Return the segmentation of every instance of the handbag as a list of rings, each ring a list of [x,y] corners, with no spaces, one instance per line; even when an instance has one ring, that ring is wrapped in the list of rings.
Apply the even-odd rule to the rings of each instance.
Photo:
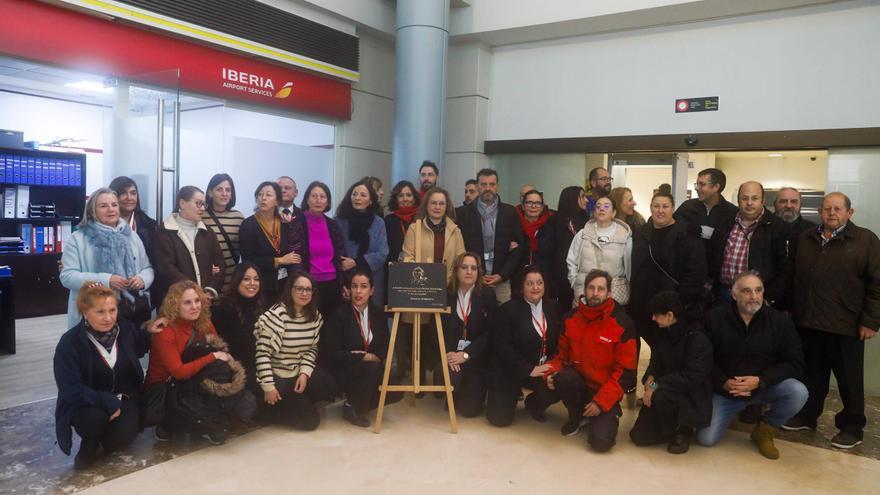
[[[149,292],[145,290],[134,291],[128,290],[121,293],[119,310],[120,316],[137,325],[143,322],[150,320],[152,313],[152,306]]]
[[[142,426],[146,428],[159,425],[164,421],[167,409],[168,398],[176,393],[176,388],[172,382],[172,377],[164,382],[152,386],[146,389],[142,403]]]
[[[629,280],[625,277],[618,276],[616,277],[612,277],[611,296],[619,305],[624,306],[629,302],[630,294],[630,285]],[[597,245],[593,244],[596,255],[597,263],[598,267],[601,267],[603,259],[603,252]]]
[[[712,292],[710,287],[703,286],[700,298],[696,300],[686,301],[682,301],[686,317],[692,321],[702,321],[704,317],[706,309],[711,306],[712,300]],[[680,282],[676,279],[663,268],[655,258],[653,254],[652,248],[649,243],[648,248],[650,258],[657,268],[670,280],[671,280],[677,289],[681,286]]]

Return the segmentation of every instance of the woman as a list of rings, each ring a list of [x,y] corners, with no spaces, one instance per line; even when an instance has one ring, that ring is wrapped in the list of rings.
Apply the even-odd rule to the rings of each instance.
[[[525,267],[521,290],[524,297],[512,299],[500,307],[494,332],[487,406],[487,417],[490,423],[496,426],[509,426],[513,422],[518,398],[523,387],[533,391],[525,398],[525,407],[534,420],[541,422],[546,421],[545,410],[551,405],[559,401],[558,394],[546,386],[543,375],[549,368],[545,363],[557,353],[557,343],[562,324],[561,314],[558,304],[551,299],[545,299],[545,280],[539,268],[535,266]]]
[[[123,175],[112,180],[108,187],[117,193],[121,219],[128,223],[132,231],[136,233],[141,240],[143,244],[151,265],[155,264],[153,260],[152,240],[158,225],[156,221],[150,217],[141,209],[137,184],[130,178]],[[154,305],[161,302],[153,301]]]
[[[388,262],[395,262],[402,261],[402,249],[407,230],[414,219],[420,205],[420,197],[414,185],[408,181],[399,181],[392,190],[389,206],[391,213],[385,216],[386,235],[388,240],[389,250]]]
[[[611,295],[619,306],[625,306],[629,301],[629,285],[631,274],[632,232],[627,224],[615,218],[617,209],[609,196],[597,199],[593,217],[573,239],[566,259],[568,267],[569,282],[575,295],[583,294],[584,282],[587,273],[594,269],[604,270],[612,275],[612,284]],[[577,301],[573,299],[572,304],[576,305]]]
[[[211,315],[212,322],[218,334],[228,343],[231,355],[236,359],[241,362],[248,374],[248,384],[255,384],[255,358],[256,344],[253,332],[254,326],[258,318],[265,310],[264,300],[261,288],[261,283],[258,266],[251,262],[245,262],[237,266],[232,276],[231,281],[218,301],[212,306]]]
[[[635,210],[636,202],[634,199],[631,189],[626,187],[617,187],[611,190],[610,197],[614,204],[618,206],[618,210],[615,218],[621,220],[627,224],[634,233],[638,228],[645,224],[645,218]]]
[[[517,209],[524,232],[530,242],[527,265],[534,264],[538,264],[544,271],[549,270],[549,260],[539,254],[537,235],[551,217],[552,213],[546,206],[544,202],[543,193],[536,190],[530,190],[525,193],[522,200],[521,209]]]
[[[377,197],[377,210],[380,218],[384,212],[384,208],[383,201],[384,197],[383,182],[378,178],[374,176],[365,176],[362,180],[367,182],[370,188],[376,193]]]
[[[443,315],[443,329],[446,348],[446,364],[449,368],[450,379],[454,388],[453,392],[456,411],[466,417],[475,417],[483,411],[486,400],[492,321],[498,309],[494,291],[484,285],[482,269],[479,256],[471,252],[466,252],[457,256],[453,268],[453,276],[447,298],[451,313]]]
[[[549,270],[546,277],[551,283],[549,296],[556,299],[560,306],[567,309],[571,307],[574,296],[568,278],[569,274],[566,259],[572,241],[576,233],[580,231],[589,219],[585,210],[586,206],[586,196],[583,188],[578,186],[569,186],[561,191],[558,203],[557,211],[537,234],[539,253],[538,257],[548,260]]]
[[[240,245],[242,261],[252,262],[260,269],[261,289],[270,304],[276,302],[280,291],[295,265],[301,263],[302,258],[299,251],[291,251],[288,243],[283,241],[289,237],[290,223],[283,222],[278,210],[278,202],[281,196],[280,186],[276,182],[264,181],[255,190],[254,197],[257,204],[255,213],[242,222],[240,230]]]
[[[76,303],[79,312],[84,318],[62,336],[55,350],[53,369],[58,390],[55,414],[56,436],[58,444],[62,451],[69,456],[72,445],[71,427],[75,429],[82,439],[74,464],[75,470],[89,467],[97,457],[99,445],[103,448],[105,454],[124,448],[132,442],[140,430],[140,402],[144,374],[139,360],[150,347],[150,335],[124,320],[117,320],[117,304],[115,291],[94,282],[86,282],[78,292]]]
[[[368,427],[370,423],[366,416],[368,412],[378,406],[380,395],[378,388],[382,381],[390,336],[385,315],[381,309],[369,301],[374,291],[371,272],[357,269],[348,284],[352,304],[340,306],[328,320],[326,326],[322,330],[321,361],[326,363],[327,369],[334,377],[338,386],[345,396],[342,412],[342,417],[355,426]],[[393,393],[386,397],[386,404],[400,400],[402,393]]]
[[[657,330],[647,309],[648,303],[653,295],[665,290],[672,290],[678,293],[687,311],[687,318],[702,319],[701,308],[704,282],[707,278],[707,262],[702,241],[698,234],[689,231],[686,224],[677,222],[673,215],[675,208],[673,196],[659,192],[651,199],[651,216],[646,225],[637,230],[633,240],[632,265],[633,271],[631,304],[628,311],[635,323],[640,336],[652,347]]]
[[[194,186],[185,186],[179,191],[173,212],[164,221],[157,231],[154,241],[154,254],[158,278],[157,289],[154,294],[158,303],[164,300],[165,294],[171,285],[181,280],[191,280],[206,291],[211,299],[218,296],[223,284],[222,268],[225,264],[220,246],[215,236],[202,221],[202,214],[206,208],[204,192]]]
[[[200,384],[203,371],[217,361],[233,366],[237,364],[227,351],[218,349],[190,360],[186,354],[197,345],[213,348],[225,346],[210,321],[209,301],[204,290],[193,281],[185,280],[171,285],[159,311],[158,318],[151,324],[162,331],[152,339],[148,369],[144,385],[149,395],[151,387],[161,386],[173,378],[180,394]],[[170,434],[177,431],[194,430],[202,434],[213,444],[225,443],[227,414],[231,411],[223,401],[205,398],[193,393],[186,396],[198,400],[198,410],[178,409],[170,410],[162,424],[156,427],[154,433],[157,440],[166,441],[171,439]],[[242,378],[238,392],[245,386]],[[240,369],[244,373],[239,364],[234,370]]]
[[[337,222],[325,214],[330,210],[331,198],[329,188],[326,184],[315,181],[308,186],[301,204],[303,214],[298,216],[290,225],[288,240],[288,250],[300,254],[302,262],[295,266],[295,270],[301,270],[310,273],[320,294],[318,301],[320,313],[330,315],[342,301],[342,258],[345,252],[342,233]]]
[[[320,422],[320,416],[313,403],[322,400],[330,401],[335,395],[335,385],[331,376],[317,365],[319,336],[324,320],[318,310],[317,297],[314,281],[309,274],[299,271],[289,277],[278,302],[259,317],[255,326],[257,380],[263,391],[263,396],[270,418],[277,422],[302,430],[315,430]]]
[[[128,305],[133,300],[145,297],[143,291],[150,289],[154,279],[154,271],[140,237],[133,234],[130,225],[120,217],[120,211],[116,193],[110,188],[100,188],[90,196],[77,231],[64,243],[61,264],[60,280],[63,286],[70,290],[68,308],[68,328],[72,328],[80,322],[81,316],[76,304],[79,289],[88,281],[97,282],[114,290],[117,298],[125,297]],[[143,321],[135,321],[138,326]]]
[[[209,181],[206,194],[206,209],[202,216],[202,220],[205,224],[215,235],[222,251],[224,259],[223,273],[224,277],[224,289],[228,286],[240,258],[239,243],[239,231],[244,218],[242,213],[233,209],[236,203],[236,194],[233,180],[228,174],[220,173],[213,176]]]
[[[337,209],[336,219],[341,230],[346,254],[341,257],[341,266],[344,271],[351,273],[355,268],[368,269],[372,272],[376,288],[372,298],[375,304],[382,306],[384,301],[384,266],[389,252],[384,222],[379,215],[378,198],[377,194],[366,180],[361,180],[350,187]]]

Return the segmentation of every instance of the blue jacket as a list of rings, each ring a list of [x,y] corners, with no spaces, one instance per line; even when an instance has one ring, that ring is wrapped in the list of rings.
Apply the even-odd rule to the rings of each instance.
[[[350,238],[350,227],[347,220],[340,217],[335,217],[340,229],[344,240],[345,256],[352,258],[357,262],[358,268],[367,267],[372,271],[374,282],[374,293],[371,300],[381,308],[384,304],[384,283],[385,265],[389,251],[385,226],[382,218],[375,216],[368,230],[370,243],[368,251],[362,256],[358,256],[358,244]]]
[[[114,393],[92,389],[97,366],[105,366],[100,356],[88,338],[83,319],[78,324],[66,332],[57,344],[53,360],[53,369],[58,392],[55,415],[57,443],[63,452],[69,456],[72,444],[71,418],[75,409],[81,407],[96,407],[102,409],[109,415],[119,409],[121,402]],[[135,370],[136,375],[125,377],[127,382],[142,386],[144,375],[139,359],[150,349],[150,333],[137,329],[127,320],[120,319],[118,323],[120,328],[117,339],[118,353],[117,362],[125,359],[129,360],[128,369]],[[133,391],[140,395],[141,390]]]

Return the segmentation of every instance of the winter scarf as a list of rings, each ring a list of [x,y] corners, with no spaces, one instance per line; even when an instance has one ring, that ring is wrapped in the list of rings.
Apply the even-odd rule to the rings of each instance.
[[[590,324],[595,323],[616,325],[616,323],[611,317],[615,307],[614,298],[608,297],[608,299],[598,306],[593,307],[588,305],[581,299],[578,304],[578,314],[584,318]]]
[[[127,279],[137,275],[138,271],[135,261],[135,256],[132,249],[131,240],[132,231],[129,225],[125,224],[123,228],[119,229],[96,224],[95,222],[90,222],[80,229],[88,242],[94,249],[96,253],[95,260],[96,264],[95,271],[101,273],[108,273],[121,276]]]
[[[97,341],[109,352],[111,351],[119,333],[119,327],[117,323],[110,331],[104,332],[97,331],[90,327],[87,320],[85,320],[84,325],[88,333]]]
[[[536,235],[538,230],[544,226],[551,216],[553,214],[546,207],[534,222],[529,221],[525,216],[523,211],[521,209],[517,209],[518,214],[523,228],[523,230],[530,240],[530,251],[533,252],[537,251],[538,247]]]
[[[370,244],[369,230],[376,216],[372,210],[368,209],[362,212],[356,211],[352,211],[351,217],[348,219],[350,227],[349,233],[350,239],[358,245],[358,256],[362,256],[368,251]]]
[[[392,213],[400,219],[404,226],[408,227],[413,221],[414,217],[418,210],[418,206],[401,206],[396,210]]]

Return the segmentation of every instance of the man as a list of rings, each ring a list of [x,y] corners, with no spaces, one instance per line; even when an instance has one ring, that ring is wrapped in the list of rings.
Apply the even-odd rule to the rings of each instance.
[[[792,261],[786,254],[786,227],[782,220],[766,211],[763,205],[764,193],[763,187],[759,182],[750,181],[742,184],[737,194],[739,208],[734,217],[722,220],[718,223],[713,236],[713,252],[715,257],[709,259],[709,273],[713,280],[720,301],[726,302],[728,292],[735,278],[738,274],[748,270],[754,270],[760,273],[766,287],[765,299],[773,306],[781,309],[791,282],[792,272]]]
[[[461,206],[466,206],[478,197],[477,182],[475,179],[469,179],[465,185],[465,189],[463,205]]]
[[[835,447],[849,449],[861,443],[866,419],[864,411],[864,343],[875,336],[880,325],[880,241],[872,231],[856,226],[850,219],[854,213],[849,197],[836,191],[825,196],[820,211],[821,227],[800,235],[796,261],[793,315],[803,341],[806,360],[806,370],[802,378],[810,393],[809,402],[784,428],[790,430],[815,429],[829,388],[830,371],[834,373],[844,408],[835,417],[835,425],[840,431],[831,440]]]
[[[485,275],[484,282],[495,290],[496,298],[500,304],[510,300],[511,294],[510,280],[522,266],[527,246],[517,213],[513,206],[501,202],[498,193],[498,176],[495,170],[486,168],[479,171],[476,178],[479,195],[478,199],[462,209],[462,214],[459,223],[465,243],[466,250],[481,254]]]
[[[737,207],[725,199],[722,195],[726,185],[726,175],[720,170],[713,168],[709,168],[699,171],[696,184],[694,184],[698,197],[684,201],[675,212],[674,217],[677,221],[686,221],[695,231],[699,231],[701,236],[704,240],[704,246],[706,250],[707,259],[711,260],[715,258],[715,254],[710,250],[713,248],[711,240],[715,230],[719,224],[733,218],[737,212]]]
[[[428,190],[437,185],[439,178],[439,170],[435,163],[429,160],[425,160],[420,167],[419,172],[419,182],[420,186],[419,193],[420,197],[424,200],[424,195]]]
[[[764,304],[764,284],[756,271],[745,271],[735,278],[732,290],[733,302],[720,305],[709,312],[706,321],[706,329],[713,346],[713,367],[711,378],[713,390],[711,424],[698,432],[697,438],[700,445],[711,446],[719,442],[731,419],[749,405],[765,405],[769,406],[752,431],[751,438],[761,454],[770,459],[779,459],[779,452],[773,442],[775,431],[799,411],[807,399],[807,389],[798,379],[804,368],[804,359],[800,340],[789,317],[785,313]]]
[[[588,181],[589,179],[591,195],[587,197],[587,202],[586,211],[588,216],[592,217],[595,207],[596,202],[601,198],[610,195],[612,188],[612,178],[606,169],[602,167],[596,167],[589,172]]]
[[[635,328],[632,321],[610,296],[611,277],[606,271],[592,270],[585,277],[584,300],[564,323],[563,331],[559,338],[557,355],[548,363],[549,369],[545,375],[548,388],[557,391],[569,414],[568,421],[562,426],[561,433],[565,436],[575,436],[583,425],[588,424],[588,444],[596,452],[606,452],[615,445],[621,411],[620,402],[626,389],[634,387],[637,367]]]
[[[644,374],[644,388],[643,405],[629,436],[637,446],[648,446],[668,442],[667,451],[673,454],[681,454],[688,451],[690,438],[696,429],[709,426],[712,413],[712,390],[709,378],[712,370],[712,346],[701,324],[686,324],[684,308],[677,292],[669,290],[657,293],[648,301],[648,308],[654,322],[661,330],[651,349],[650,363]]]
[[[278,211],[283,221],[290,222],[296,218],[300,214],[300,209],[294,204],[298,193],[297,184],[290,176],[283,176],[276,179],[281,189],[282,196],[279,202]]]
[[[783,221],[787,227],[786,244],[787,255],[792,259],[796,259],[797,243],[799,237],[802,232],[809,230],[815,230],[817,225],[801,216],[802,197],[800,191],[792,187],[784,187],[779,189],[774,204],[774,214]]]

